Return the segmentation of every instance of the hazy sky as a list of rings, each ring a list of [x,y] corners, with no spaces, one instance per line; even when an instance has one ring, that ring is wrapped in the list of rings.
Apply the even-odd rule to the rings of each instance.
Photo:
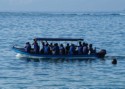
[[[85,11],[115,11],[124,10],[125,8],[125,0],[0,0],[0,11],[44,11],[42,12],[47,11],[62,12],[60,11],[68,12],[72,12],[76,11],[80,12]]]

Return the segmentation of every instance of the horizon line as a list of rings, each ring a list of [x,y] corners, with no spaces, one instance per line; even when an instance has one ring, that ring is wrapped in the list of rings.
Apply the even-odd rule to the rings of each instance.
[[[125,11],[125,10],[121,10],[117,11],[0,11],[0,13],[104,13],[117,12],[121,12]]]

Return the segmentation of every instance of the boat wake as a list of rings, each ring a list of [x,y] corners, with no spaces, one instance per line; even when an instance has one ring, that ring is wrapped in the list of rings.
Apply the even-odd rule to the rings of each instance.
[[[16,53],[16,58],[23,58],[24,56],[22,54],[18,53],[17,55]]]

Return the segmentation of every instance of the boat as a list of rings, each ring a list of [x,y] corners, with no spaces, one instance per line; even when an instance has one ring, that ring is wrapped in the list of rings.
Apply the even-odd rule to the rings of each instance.
[[[17,45],[14,45],[13,48],[14,51],[23,57],[32,58],[63,58],[72,59],[87,58],[104,58],[106,54],[106,50],[104,49],[103,49],[96,53],[92,54],[82,55],[84,54],[80,55],[76,54],[72,55],[68,54],[60,55],[47,54],[43,54],[39,53],[37,54],[33,52],[28,53],[28,52],[25,51],[24,47],[21,47]],[[69,38],[36,38],[34,39],[38,42],[42,41],[49,42],[49,41],[52,42],[58,42],[56,41],[61,42],[68,42],[66,41],[71,42],[82,42],[85,40],[83,39]]]

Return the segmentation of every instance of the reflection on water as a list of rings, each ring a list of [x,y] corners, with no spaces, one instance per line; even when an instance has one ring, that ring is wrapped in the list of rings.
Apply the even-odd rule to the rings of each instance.
[[[94,60],[96,60],[91,58],[89,59],[90,58],[77,59],[73,59],[59,58],[54,58],[56,59],[52,58],[30,58],[22,57],[24,58],[20,58],[18,59],[23,60],[27,62],[45,62],[49,63],[47,62],[52,63],[64,63],[65,62],[70,63],[81,62],[90,63]],[[101,60],[103,60],[102,58]]]
[[[118,63],[117,65],[113,65],[111,64],[112,58],[113,57],[109,56],[102,59],[77,59],[73,60],[69,59],[42,59],[24,58],[17,59],[20,60],[22,63],[23,61],[23,67],[22,66],[22,64],[17,66],[13,65],[13,69],[17,67],[18,71],[23,70],[24,72],[24,67],[26,67],[25,72],[28,72],[28,75],[26,80],[25,77],[22,77],[22,79],[20,82],[18,80],[18,85],[24,84],[23,85],[26,89],[27,87],[30,88],[34,86],[34,88],[42,87],[46,89],[47,88],[73,88],[78,89],[79,87],[84,88],[106,88],[124,88],[124,84],[125,80],[119,76],[125,77],[124,76],[124,69],[121,64],[125,62],[121,59],[125,58],[125,57],[116,57],[115,55],[115,58],[118,58]],[[28,82],[26,83],[22,83],[22,80],[24,80]],[[18,78],[18,77],[16,78],[17,80]],[[15,78],[11,78],[14,79],[16,79]],[[120,71],[115,71],[118,70]],[[98,84],[99,82],[99,86]],[[32,81],[34,82],[31,82]],[[35,85],[36,84],[38,85]]]
[[[61,58],[33,58],[21,57],[17,57],[18,59],[23,60],[27,62],[48,62],[55,63],[59,63],[68,62],[66,63],[70,62],[68,63],[72,62],[71,63],[78,61],[76,62],[80,62],[91,63],[93,61],[100,60],[98,61],[103,61],[115,59],[119,59],[117,60],[123,59],[124,61],[125,57],[125,56],[105,56],[105,58],[82,58],[78,59],[80,58],[76,59],[72,58],[74,59],[69,58],[71,59]]]

